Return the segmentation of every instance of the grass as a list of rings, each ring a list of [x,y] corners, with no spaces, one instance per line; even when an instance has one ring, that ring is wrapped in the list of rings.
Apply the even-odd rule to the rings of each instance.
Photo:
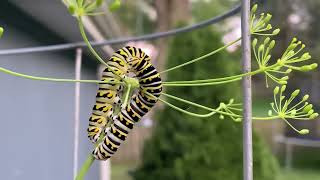
[[[135,167],[135,166],[131,164],[127,165],[129,164],[117,164],[113,163],[113,165],[111,162],[111,179],[114,180],[132,180],[132,179],[129,174],[129,171],[133,170]]]
[[[255,98],[253,102],[252,109],[254,117],[255,116],[268,116],[268,110],[271,109],[270,103],[272,102],[272,99],[269,99]]]
[[[320,179],[320,171],[307,169],[295,169],[291,170],[282,170],[280,175],[279,180],[316,180]]]
[[[278,180],[319,180],[320,178],[320,172],[319,170],[301,169],[296,169],[288,170],[282,169]],[[112,174],[111,179],[114,180],[132,180],[131,176],[130,178],[128,171],[133,170],[135,166],[134,165],[118,164],[112,164],[111,166]]]

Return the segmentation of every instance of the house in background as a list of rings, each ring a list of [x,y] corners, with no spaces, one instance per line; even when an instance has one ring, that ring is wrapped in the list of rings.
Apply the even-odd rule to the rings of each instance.
[[[74,116],[75,104],[74,90],[75,83],[59,83],[31,80],[0,73],[0,119],[1,123],[0,140],[0,179],[6,180],[29,179],[55,180],[60,179],[73,179]],[[34,5],[34,2],[27,1],[0,1],[0,26],[4,27],[5,32],[0,41],[0,49],[29,47],[60,43],[68,41],[80,41],[81,39],[77,30],[77,24],[67,13],[66,9],[60,1],[39,1],[39,6]],[[75,50],[59,52],[50,52],[16,55],[0,56],[0,66],[21,73],[38,76],[75,79]],[[96,84],[81,84],[80,130],[79,167],[92,149],[92,145],[86,137],[86,131],[88,120],[95,97],[96,89]],[[97,79],[96,70],[97,63],[84,55],[83,60],[81,79]],[[97,180],[100,172],[96,162],[87,175]],[[46,24],[42,23],[41,19],[52,18]]]
[[[35,81],[0,73],[1,88],[0,93],[0,118],[3,129],[0,133],[0,161],[0,179],[12,180],[19,179],[73,179],[74,122],[75,100],[75,83],[60,83],[41,81]],[[60,1],[44,0],[35,2],[31,0],[13,0],[0,2],[0,25],[6,30],[0,41],[0,50],[50,45],[82,41],[75,18],[69,15],[67,9]],[[0,55],[0,66],[16,72],[36,76],[75,79],[75,50],[34,53],[15,55]],[[88,140],[86,130],[88,121],[95,98],[97,86],[93,84],[81,83],[80,120],[79,168],[92,150],[92,145]],[[92,18],[85,18],[84,25],[91,39],[100,40],[106,38],[118,38],[120,34],[124,36],[111,14],[106,13],[106,15]],[[144,140],[151,134],[150,127],[145,128],[140,126],[130,134],[127,140],[114,158],[114,162],[130,161],[139,159]],[[90,58],[88,51],[84,50],[82,61],[81,79],[97,79],[97,73],[99,66],[95,59]],[[99,163],[94,163],[87,176],[93,179],[102,179],[105,166],[100,166]],[[98,50],[106,58],[122,44],[111,47],[105,46]]]

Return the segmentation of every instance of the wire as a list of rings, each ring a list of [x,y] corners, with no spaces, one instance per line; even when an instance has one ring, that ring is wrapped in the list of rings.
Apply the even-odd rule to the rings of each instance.
[[[161,38],[178,34],[191,31],[217,23],[223,20],[240,12],[241,6],[241,4],[239,4],[234,7],[225,13],[204,21],[192,25],[163,32],[160,32],[144,35],[133,37],[129,37],[116,39],[112,40],[108,40],[97,42],[96,41],[92,42],[91,43],[93,47],[98,46],[110,45],[115,44],[119,44],[128,42],[133,41],[150,40],[154,39]],[[86,47],[86,44],[83,42],[78,42],[74,43],[70,43],[54,45],[25,48],[21,48],[11,49],[0,50],[0,55],[12,55],[43,52],[54,51],[67,50],[82,47]]]

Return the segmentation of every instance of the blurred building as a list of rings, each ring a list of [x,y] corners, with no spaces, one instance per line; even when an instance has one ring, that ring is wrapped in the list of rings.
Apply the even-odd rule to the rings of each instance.
[[[0,133],[0,180],[31,179],[54,180],[59,179],[73,179],[74,113],[75,107],[74,103],[75,99],[74,95],[75,83],[57,83],[31,80],[0,73],[1,88],[0,93],[0,116],[2,129]],[[61,2],[48,0],[35,2],[30,0],[20,1],[0,1],[0,25],[6,30],[0,41],[0,49],[29,47],[67,42],[68,41],[80,41],[81,39],[77,30],[76,21],[68,15],[66,9]],[[18,72],[38,76],[75,79],[75,50],[60,52],[50,52],[18,55],[0,56],[0,66]],[[95,98],[96,84],[81,84],[81,112],[79,166],[83,163],[92,147],[86,136],[87,121]],[[84,56],[81,79],[96,79],[96,64],[94,60]],[[95,162],[88,175],[94,179],[98,179],[98,168]]]

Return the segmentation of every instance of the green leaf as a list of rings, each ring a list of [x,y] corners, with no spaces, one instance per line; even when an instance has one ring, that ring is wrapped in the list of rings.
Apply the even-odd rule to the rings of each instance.
[[[320,115],[318,113],[314,113],[312,114],[311,114],[309,118],[312,119],[314,119]]]
[[[298,89],[294,91],[291,95],[292,97],[296,97],[300,92],[300,90]]]
[[[279,28],[277,29],[276,29],[271,33],[274,35],[275,35],[279,34],[280,30]]]
[[[96,0],[96,2],[95,2],[97,7],[101,6],[104,2],[104,0]]]
[[[75,13],[75,7],[72,5],[71,4],[68,8],[69,13],[72,15],[76,14]]]
[[[114,2],[109,5],[109,9],[110,11],[114,11],[120,8],[121,4],[121,0],[115,0]]]
[[[251,13],[255,13],[257,11],[258,5],[256,4],[252,7],[251,12]]]
[[[0,38],[3,34],[4,30],[1,26],[0,29]]]
[[[307,129],[303,129],[299,131],[299,134],[303,134],[302,135],[310,133],[309,132],[309,130]]]
[[[309,111],[314,107],[312,106],[314,105],[311,104],[307,105],[305,108],[304,106],[303,112],[308,113],[308,111]]]
[[[279,92],[279,86],[276,86],[274,90],[274,95],[278,94]]]

